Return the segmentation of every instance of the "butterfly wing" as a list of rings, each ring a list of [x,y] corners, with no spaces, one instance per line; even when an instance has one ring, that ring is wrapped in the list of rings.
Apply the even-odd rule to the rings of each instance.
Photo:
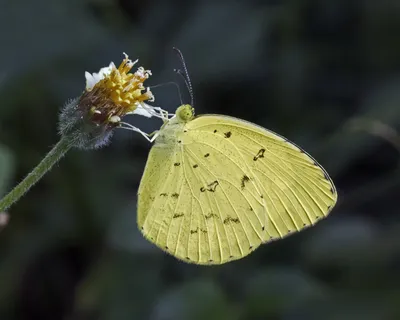
[[[238,158],[236,147],[228,141],[212,135],[206,144],[197,141],[198,135],[190,130],[181,133],[180,145],[154,145],[150,152],[138,194],[138,225],[145,237],[167,252],[185,261],[200,264],[219,264],[244,257],[255,249],[265,240],[267,219],[264,200],[261,196],[261,190],[255,180],[246,179],[249,172],[247,165]],[[240,179],[240,184],[236,184],[236,179]]]
[[[213,169],[217,171],[222,167],[231,169],[233,161],[241,163],[241,168],[246,168],[248,180],[256,184],[265,202],[268,220],[264,242],[280,238],[314,224],[320,219],[327,216],[337,201],[337,193],[334,185],[327,173],[313,158],[297,146],[280,135],[251,123],[231,117],[216,115],[202,115],[187,123],[186,127],[195,142],[191,148],[202,148],[202,153],[207,152],[227,155],[231,161],[221,159],[218,165]],[[249,185],[239,175],[232,175],[230,182],[232,186],[244,193]],[[226,147],[227,143],[234,147],[237,153],[228,155]],[[214,165],[210,162],[211,156],[204,160],[204,166],[208,168]],[[241,217],[243,221],[246,217]]]

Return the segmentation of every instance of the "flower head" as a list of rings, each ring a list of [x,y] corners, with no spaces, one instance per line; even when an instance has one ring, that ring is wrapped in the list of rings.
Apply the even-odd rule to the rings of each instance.
[[[150,105],[146,105],[144,101],[154,101],[154,97],[149,88],[146,89],[143,84],[146,79],[151,75],[151,71],[140,66],[135,73],[130,73],[131,69],[139,60],[132,62],[125,53],[125,57],[117,69],[112,61],[109,66],[103,68],[97,73],[92,74],[85,72],[86,82],[86,89],[80,99],[79,106],[85,110],[92,121],[100,125],[105,124],[112,126],[118,125],[122,117],[127,114],[137,114],[149,117],[153,116]]]
[[[74,136],[75,146],[85,149],[97,148],[105,145],[108,143],[114,128],[124,128],[138,132],[151,142],[149,135],[128,123],[120,121],[125,115],[134,114],[149,117],[155,116],[161,118],[165,121],[170,116],[167,112],[158,107],[151,106],[145,102],[154,102],[154,97],[149,88],[145,88],[144,83],[151,75],[151,71],[139,66],[135,72],[131,73],[131,70],[138,60],[134,61],[130,60],[126,54],[118,69],[112,61],[108,67],[101,68],[99,72],[91,74],[88,72],[85,73],[86,81],[86,88],[80,97],[72,100],[65,106],[60,115],[59,127],[61,135],[70,135]]]

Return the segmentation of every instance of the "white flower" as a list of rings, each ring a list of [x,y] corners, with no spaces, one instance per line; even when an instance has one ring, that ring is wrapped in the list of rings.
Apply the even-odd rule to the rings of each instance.
[[[89,115],[89,119],[98,126],[106,125],[111,128],[119,127],[128,129],[139,132],[147,138],[149,136],[137,128],[121,120],[124,116],[129,114],[161,118],[165,121],[168,120],[169,114],[160,108],[149,105],[145,101],[154,102],[154,97],[149,88],[146,89],[143,84],[151,75],[151,71],[147,70],[142,67],[138,67],[137,71],[133,73],[130,72],[132,68],[139,60],[133,61],[124,53],[125,57],[117,69],[112,61],[108,67],[101,68],[98,73],[93,73],[85,72],[86,84],[86,89],[80,99],[79,106]]]

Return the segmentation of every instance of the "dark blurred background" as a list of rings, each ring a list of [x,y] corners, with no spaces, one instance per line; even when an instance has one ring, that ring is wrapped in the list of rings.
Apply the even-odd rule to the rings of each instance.
[[[202,267],[183,263],[167,255],[143,239],[136,227],[136,193],[150,146],[138,133],[117,131],[111,145],[98,151],[73,150],[7,214],[0,215],[0,319],[103,320],[147,319],[156,320],[236,320],[284,319],[369,320],[400,319],[400,216],[399,212],[400,178],[399,160],[400,138],[395,131],[400,127],[400,0],[281,0],[212,1],[156,0],[0,0],[0,194],[4,193],[25,176],[57,141],[57,120],[59,109],[67,99],[78,96],[85,87],[84,71],[96,72],[111,61],[120,62],[124,51],[154,73],[148,84],[153,85],[178,80],[188,102],[187,92],[173,69],[181,66],[171,47],[178,46],[184,53],[194,86],[196,113],[222,113],[242,118],[276,131],[294,141],[313,155],[330,173],[338,188],[340,202],[330,216],[312,228],[283,240],[263,246],[244,259],[216,267]],[[172,112],[180,103],[174,86],[155,87],[156,104]],[[159,129],[160,120],[133,116],[131,122],[148,132]]]

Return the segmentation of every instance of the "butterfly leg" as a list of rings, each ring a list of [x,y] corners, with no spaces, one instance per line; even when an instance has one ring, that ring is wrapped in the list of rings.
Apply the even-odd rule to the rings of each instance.
[[[154,142],[154,140],[158,137],[160,130],[157,130],[149,134],[149,137],[151,137],[150,142]]]
[[[152,115],[153,115],[157,117],[162,119],[164,123],[168,122],[169,121],[169,117],[172,117],[176,114],[172,114],[165,110],[159,107],[152,107],[153,109]]]
[[[136,132],[140,133],[142,136],[146,138],[149,142],[153,142],[155,139],[155,137],[151,138],[150,137],[156,134],[157,131],[154,132],[150,134],[148,134],[145,132],[144,132],[138,128],[128,123],[124,122],[120,122],[119,128],[125,129]]]

